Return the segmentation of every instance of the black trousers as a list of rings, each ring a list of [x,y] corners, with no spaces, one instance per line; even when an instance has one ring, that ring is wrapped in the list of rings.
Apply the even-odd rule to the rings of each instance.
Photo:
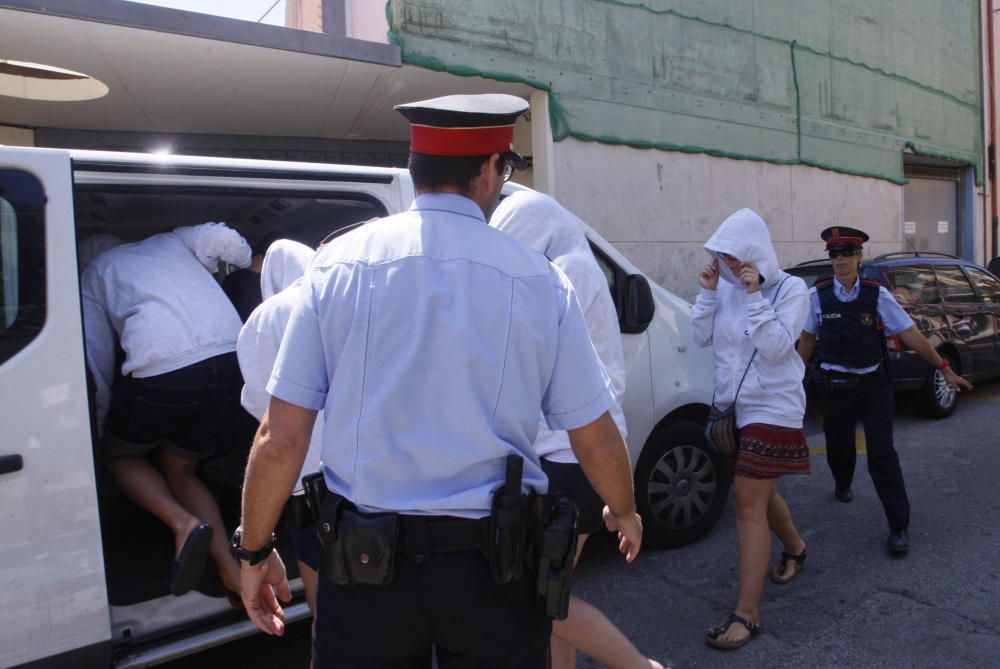
[[[863,423],[866,442],[868,470],[882,504],[891,530],[907,529],[910,517],[910,507],[898,456],[893,443],[894,390],[887,374],[881,369],[861,377],[857,386],[852,389],[838,390],[828,389],[825,394],[825,412],[823,425],[826,437],[827,460],[837,487],[846,488],[852,484],[856,463],[855,431],[858,418]]]
[[[486,559],[478,550],[422,555],[412,559],[397,553],[394,579],[388,586],[337,586],[324,576],[325,567],[321,564],[316,613],[313,628],[313,669],[430,669],[433,643],[440,669],[506,668],[542,669],[546,668],[551,622],[536,602],[534,582],[530,577],[519,583],[499,587],[493,582]]]

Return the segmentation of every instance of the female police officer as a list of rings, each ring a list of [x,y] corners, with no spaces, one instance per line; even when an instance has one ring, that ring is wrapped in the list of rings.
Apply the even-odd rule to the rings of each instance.
[[[818,338],[818,357],[827,379],[823,424],[826,437],[827,459],[835,481],[835,496],[839,501],[850,502],[853,498],[851,487],[856,462],[855,425],[859,416],[864,426],[869,472],[884,509],[890,530],[886,544],[890,554],[903,556],[909,549],[907,529],[910,517],[910,509],[898,456],[893,444],[893,388],[885,365],[883,336],[896,335],[930,364],[943,371],[946,380],[956,388],[972,388],[971,384],[948,367],[948,361],[939,355],[885,288],[875,280],[858,278],[863,244],[870,238],[862,230],[841,226],[825,229],[821,234],[831,259],[835,277],[817,283],[810,293],[810,312],[797,350],[804,361],[809,361]]]

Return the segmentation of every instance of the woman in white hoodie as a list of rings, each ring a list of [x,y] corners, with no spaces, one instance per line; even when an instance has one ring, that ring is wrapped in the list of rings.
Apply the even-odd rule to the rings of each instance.
[[[720,410],[735,404],[740,446],[733,461],[735,505],[739,546],[739,593],[736,607],[725,623],[708,631],[706,639],[709,644],[724,649],[740,648],[760,631],[759,604],[771,548],[771,530],[783,543],[782,561],[769,574],[775,583],[786,584],[799,574],[806,556],[806,544],[793,525],[789,509],[777,489],[777,479],[784,475],[810,473],[809,453],[803,429],[805,397],[802,381],[805,368],[795,349],[808,312],[808,291],[803,281],[780,270],[765,222],[751,209],[741,209],[727,218],[704,246],[712,260],[699,274],[701,290],[693,309],[692,336],[698,346],[714,345],[714,403]]]

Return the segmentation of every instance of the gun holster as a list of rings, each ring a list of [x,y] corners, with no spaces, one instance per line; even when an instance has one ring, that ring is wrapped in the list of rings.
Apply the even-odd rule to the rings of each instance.
[[[300,530],[314,524],[315,518],[309,507],[308,498],[306,494],[292,494],[286,503],[282,513],[282,524],[287,528],[293,530]]]
[[[552,501],[551,505],[544,509],[542,527],[536,548],[538,555],[537,589],[538,595],[547,615],[557,621],[567,618],[578,532],[577,527],[578,510],[571,498],[561,497]]]

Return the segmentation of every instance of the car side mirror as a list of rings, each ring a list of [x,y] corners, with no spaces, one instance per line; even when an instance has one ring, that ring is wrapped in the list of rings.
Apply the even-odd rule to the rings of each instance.
[[[655,311],[654,301],[651,288],[646,277],[640,274],[630,274],[623,277],[624,281],[620,282],[621,292],[617,301],[620,306],[619,311],[619,323],[621,332],[631,334],[644,332],[653,318]]]

